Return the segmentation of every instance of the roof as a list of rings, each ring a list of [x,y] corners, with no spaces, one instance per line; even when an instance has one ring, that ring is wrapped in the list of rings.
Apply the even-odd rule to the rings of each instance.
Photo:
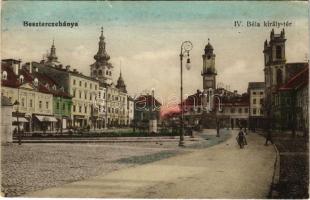
[[[306,67],[290,79],[289,79],[287,83],[283,84],[279,89],[281,91],[296,89],[297,89],[302,86],[308,84],[309,78],[309,68],[308,66]]]
[[[29,83],[32,87],[36,88],[39,92],[51,94],[58,96],[69,98],[71,98],[71,96],[67,93],[61,90],[59,85],[50,77],[47,74],[34,71],[31,73],[25,68],[28,66],[23,66],[19,71],[18,75],[14,72],[12,67],[8,64],[6,63],[2,63],[1,72],[6,71],[7,73],[7,79],[5,80],[1,79],[2,86],[17,88],[26,83]],[[19,80],[19,76],[23,74],[24,80],[22,84]],[[37,87],[34,83],[35,78],[39,79],[38,80],[38,84]],[[54,84],[56,87],[55,91],[53,88]],[[46,87],[48,83],[49,87]]]
[[[285,68],[286,66],[286,74],[288,78],[287,80],[291,79],[294,76],[310,64],[306,63],[308,62],[298,62],[294,63],[286,63]]]
[[[12,106],[13,105],[11,101],[8,97],[2,96],[1,97],[1,106]]]
[[[149,106],[154,104],[156,107],[160,107],[161,105],[161,103],[155,98],[151,95],[143,95],[139,96],[136,100],[135,98],[135,106],[139,108],[146,107],[144,106]]]
[[[53,66],[49,65],[49,63],[48,62],[44,63],[32,62],[33,65],[37,65],[43,67],[41,66],[47,67],[60,71],[76,76],[87,79],[93,81],[99,82],[100,81],[96,79],[85,75],[80,72],[76,71],[75,70],[77,69],[71,70],[65,68],[67,67],[62,67],[62,65],[61,64],[57,66]]]
[[[265,83],[263,82],[249,82],[248,87],[248,89],[264,89],[265,87]]]

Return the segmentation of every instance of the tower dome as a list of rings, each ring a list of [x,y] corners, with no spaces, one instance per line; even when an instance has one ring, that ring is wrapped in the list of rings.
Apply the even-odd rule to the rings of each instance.
[[[205,54],[207,54],[211,53],[212,54],[214,49],[212,45],[210,43],[210,39],[208,39],[208,44],[206,45],[204,51],[205,49]]]

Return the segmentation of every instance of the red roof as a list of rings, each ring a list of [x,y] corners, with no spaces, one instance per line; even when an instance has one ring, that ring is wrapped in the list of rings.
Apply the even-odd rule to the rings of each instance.
[[[1,80],[2,86],[17,88],[26,83],[30,83],[33,87],[37,88],[38,91],[44,93],[52,94],[56,96],[60,96],[70,98],[71,96],[67,93],[59,89],[59,87],[55,81],[47,75],[42,73],[36,72],[30,73],[27,69],[23,68],[19,70],[19,75],[23,75],[24,79],[23,83],[22,84],[19,80],[19,76],[15,74],[12,67],[7,63],[2,63],[1,68],[1,72],[6,71],[7,73],[7,79],[5,80],[3,79]],[[33,82],[36,77],[38,80],[38,86],[35,86]],[[53,89],[53,85],[56,85],[56,90]],[[48,84],[49,88],[45,85]]]
[[[283,84],[278,90],[283,91],[287,90],[296,89],[306,84],[308,84],[309,78],[309,66],[307,66],[290,79],[289,79],[287,83]]]

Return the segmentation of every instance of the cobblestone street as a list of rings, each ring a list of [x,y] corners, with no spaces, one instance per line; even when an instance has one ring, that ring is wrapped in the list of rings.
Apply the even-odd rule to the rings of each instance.
[[[2,192],[7,196],[19,196],[29,192],[57,186],[67,183],[85,179],[97,175],[106,174],[113,171],[132,166],[151,162],[176,155],[176,154],[210,146],[228,138],[229,134],[223,134],[221,138],[216,138],[213,131],[197,136],[196,141],[190,141],[190,138],[186,139],[186,144],[192,148],[181,149],[177,147],[177,142],[149,142],[127,143],[118,143],[104,144],[100,143],[84,144],[23,144],[20,146],[17,144],[13,144],[2,146],[1,152],[2,162]]]
[[[25,194],[26,197],[63,197],[112,198],[267,198],[273,177],[276,154],[275,150],[273,146],[264,147],[264,138],[256,134],[248,134],[247,139],[248,143],[243,150],[237,144],[235,138],[239,131],[232,131],[232,137],[217,145],[208,148],[194,149],[190,147],[181,150],[185,152],[165,159],[159,159],[153,162],[117,170],[113,172],[92,177],[84,180]]]

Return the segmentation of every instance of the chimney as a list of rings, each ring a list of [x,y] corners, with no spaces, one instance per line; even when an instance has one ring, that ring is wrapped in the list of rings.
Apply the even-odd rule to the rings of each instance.
[[[32,62],[30,62],[29,69],[30,74],[32,74]]]
[[[234,90],[234,95],[237,95],[237,90]]]
[[[68,71],[70,70],[70,65],[68,65],[65,67],[67,72]]]
[[[16,75],[19,75],[19,64],[15,63],[13,63],[12,66],[13,70]]]

